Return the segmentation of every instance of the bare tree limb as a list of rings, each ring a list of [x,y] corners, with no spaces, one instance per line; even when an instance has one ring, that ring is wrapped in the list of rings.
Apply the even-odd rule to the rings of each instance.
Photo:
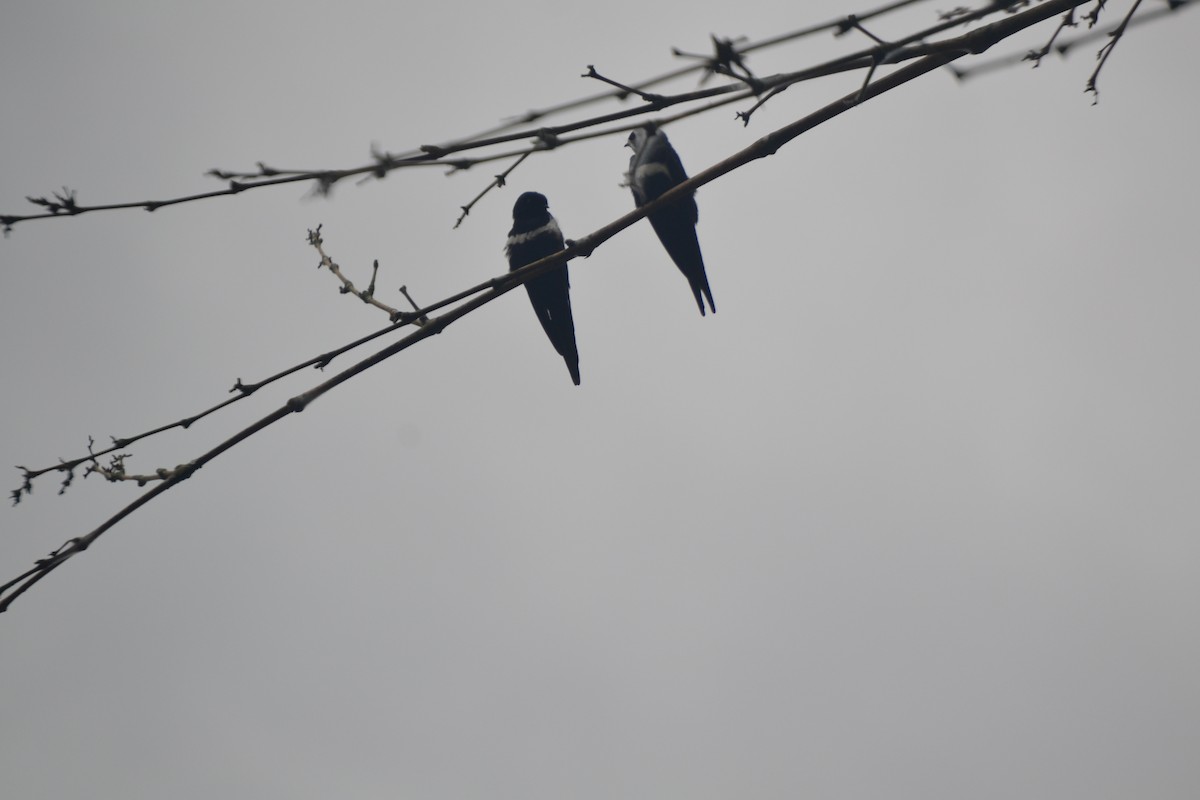
[[[1111,32],[1109,41],[1102,47],[1097,56],[1099,62],[1094,71],[1088,80],[1085,91],[1093,95],[1093,106],[1098,103],[1099,95],[1097,84],[1098,77],[1109,57],[1124,34],[1128,24],[1140,5],[1142,0],[1135,0],[1126,15],[1116,29]]]
[[[350,279],[345,276],[340,267],[324,250],[324,241],[320,234],[322,225],[318,225],[316,229],[311,229],[307,232],[308,243],[315,248],[321,257],[318,268],[324,267],[341,282],[340,290],[341,294],[349,294],[359,298],[363,302],[385,311],[394,322],[401,318],[402,312],[384,303],[376,298],[374,292],[376,279],[378,271],[378,260],[374,261],[371,282],[366,290],[359,290]]]
[[[1070,9],[1062,18],[1059,24],[1045,45],[1037,51],[1031,50],[1024,56],[1022,60],[1028,60],[1033,62],[1033,67],[1036,68],[1040,65],[1042,59],[1048,55],[1060,33],[1067,27],[1073,28],[1077,26],[1075,19],[1075,9]]]
[[[1038,60],[1032,57],[1041,51],[1026,51],[1022,53],[1012,53],[994,58],[984,60],[967,67],[950,67],[956,78],[962,80],[1007,68],[1029,60]],[[1200,3],[1195,0],[1168,0],[1160,7],[1143,11],[1129,19],[1127,27],[1133,27],[1157,20],[1187,8],[1200,7]],[[1052,38],[1052,51],[1062,57],[1066,57],[1079,46],[1109,37],[1110,31],[1091,30],[1054,44]]]
[[[535,150],[531,149],[522,153],[511,166],[494,177],[493,181],[469,202],[461,208],[462,212],[453,226],[456,230],[466,218],[475,205],[494,188],[504,188],[507,177]]]

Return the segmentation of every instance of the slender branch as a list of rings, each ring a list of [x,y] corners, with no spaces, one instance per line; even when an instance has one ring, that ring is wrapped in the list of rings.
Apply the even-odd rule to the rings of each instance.
[[[510,116],[498,125],[471,136],[462,137],[454,143],[464,143],[498,135],[519,126],[530,124],[546,118],[613,99],[622,100],[627,98],[631,89],[636,94],[650,87],[659,85],[705,69],[705,64],[694,64],[677,68],[644,80],[632,86],[599,93]],[[780,45],[822,33],[831,32],[838,36],[844,33],[845,16],[832,20],[763,39],[738,48],[738,53],[747,53]],[[865,20],[881,16],[928,0],[898,0],[856,15],[858,19]]]
[[[940,15],[938,24],[890,43],[886,43],[840,57],[811,68],[761,80],[762,87],[769,90],[749,111],[736,114],[747,125],[750,115],[770,99],[779,94],[791,85],[838,72],[862,68],[869,69],[863,87],[869,83],[879,65],[896,63],[942,52],[949,46],[946,41],[928,42],[929,37],[985,18],[1012,6],[1011,0],[994,0],[976,9],[959,9]],[[848,17],[844,22],[843,32],[858,29],[854,18]]]
[[[833,29],[840,33],[856,28],[878,43],[877,47],[836,58],[811,68],[763,79],[755,78],[732,48],[732,42],[712,37],[717,53],[712,59],[716,70],[745,83],[750,88],[724,101],[709,103],[670,118],[674,120],[706,112],[716,107],[751,96],[759,96],[751,110],[735,114],[747,126],[754,111],[792,84],[864,67],[870,68],[863,84],[869,83],[878,65],[925,55],[936,50],[936,46],[909,50],[901,54],[901,45],[910,44],[931,35],[992,14],[1009,3],[993,1],[975,10],[966,9],[939,17],[939,24],[894,43],[885,42],[862,28],[861,17],[851,16],[835,22],[807,29],[803,33]],[[560,133],[609,121],[639,116],[651,110],[736,91],[735,86],[671,96],[646,93],[603,76],[588,64],[588,71],[580,77],[597,79],[619,88],[620,92],[638,94],[647,104],[643,106],[591,119],[573,126],[540,129],[537,134],[545,140],[548,134],[554,147],[627,131],[642,124],[621,127],[572,137],[564,136]],[[535,141],[534,145],[525,149],[472,160],[471,164],[515,156],[523,157],[547,148],[545,141]],[[454,227],[459,227],[473,206],[497,184],[491,184],[463,209]],[[464,141],[464,145],[485,146],[512,140],[515,135],[485,140]],[[919,0],[907,0],[867,14],[871,17]],[[747,74],[743,77],[732,68],[736,64]]]
[[[318,225],[316,229],[308,229],[308,243],[315,248],[322,258],[317,269],[324,267],[341,282],[340,293],[353,295],[368,304],[376,307],[386,312],[392,321],[398,320],[402,314],[399,310],[384,303],[374,296],[375,282],[378,270],[378,260],[375,260],[370,284],[367,290],[359,290],[342,272],[339,265],[323,250],[323,240],[320,234],[322,225]]]
[[[568,248],[494,281],[487,292],[434,319],[411,334],[341,372],[319,385],[290,399],[282,406],[195,459],[171,472],[163,481],[137,498],[85,536],[72,538],[45,558],[36,562],[34,567],[0,587],[0,613],[5,612],[15,600],[76,554],[85,550],[100,536],[144,505],[175,485],[191,477],[196,471],[236,445],[291,414],[301,412],[316,399],[342,383],[415,344],[440,332],[452,322],[578,254],[578,248]]]
[[[1099,19],[1107,4],[1107,0],[1094,0],[1095,4],[1090,11],[1083,15],[1083,19],[1088,23],[1088,28],[1094,27],[1099,21]]]
[[[100,451],[93,451],[93,440],[89,438],[88,454],[39,469],[17,466],[22,472],[22,485],[9,493],[14,505],[18,504],[24,495],[32,494],[34,479],[51,472],[62,472],[65,476],[59,494],[63,493],[72,483],[75,469],[81,465],[130,446],[139,441],[176,428],[187,429],[194,423],[253,394],[263,388],[310,367],[323,369],[338,357],[410,324],[423,325],[429,321],[428,315],[492,288],[498,279],[493,279],[475,285],[424,307],[418,306],[404,285],[399,290],[414,308],[414,312],[397,312],[392,324],[332,350],[309,358],[259,381],[247,383],[238,377],[230,390],[235,396],[193,415],[129,437],[110,437],[113,445]]]
[[[452,154],[533,138],[543,141],[545,150],[557,147],[563,134],[660,110],[667,106],[707,99],[740,90],[740,86],[732,84],[668,96],[646,95],[655,99],[639,106],[563,125],[472,137],[440,145],[424,145],[410,152],[397,155],[373,151],[373,163],[344,169],[296,173],[271,168],[259,161],[257,173],[243,173],[214,169],[208,173],[217,176],[249,176],[254,180],[232,179],[227,188],[162,200],[150,200],[83,206],[71,199],[69,204],[37,197],[30,200],[49,209],[45,213],[0,215],[0,226],[6,234],[19,222],[70,216],[93,212],[140,208],[150,211],[163,207],[241,193],[249,190],[300,182],[314,182],[316,193],[325,194],[339,181],[358,176],[382,178],[395,169],[436,165],[450,166],[457,170],[465,169],[480,161],[467,158],[447,159]],[[756,78],[745,69],[742,54],[824,31],[845,32],[848,17],[735,48],[728,40],[714,40],[718,45],[725,43],[730,64],[724,73],[748,84],[755,95],[779,85]],[[531,121],[591,102],[625,95],[629,89],[642,94],[645,86],[702,69],[705,65],[693,65],[630,87],[524,115],[519,119]],[[872,49],[838,58],[802,71],[792,82],[862,67],[871,67],[880,58]],[[952,21],[944,20],[897,43],[915,42],[966,21],[981,18],[1007,8],[1012,3],[996,1]],[[861,20],[883,15],[921,0],[901,0],[855,16]],[[747,75],[740,75],[733,67],[739,63]],[[512,127],[506,124],[494,130],[503,131]],[[924,53],[912,52],[908,59]]]
[[[409,293],[406,286],[402,285],[399,290],[414,308],[416,315],[415,325],[422,326],[428,324],[429,318],[423,312],[420,306],[414,300]]]
[[[256,382],[247,383],[238,378],[230,390],[235,396],[193,415],[130,437],[110,437],[113,446],[94,452],[89,438],[88,454],[39,469],[31,469],[20,465],[16,468],[22,471],[22,484],[10,493],[14,506],[33,491],[33,480],[46,473],[61,472],[65,475],[59,494],[64,493],[74,480],[74,470],[83,464],[126,448],[139,441],[176,428],[187,429],[194,423],[248,397],[260,389],[310,367],[323,369],[336,358],[410,324],[422,324],[428,321],[428,314],[490,289],[494,281],[488,281],[459,292],[424,308],[417,307],[404,286],[399,289],[414,306],[415,312],[397,312],[400,317],[391,324],[335,349],[310,358]]]
[[[744,127],[748,127],[754,113],[772,98],[786,90],[789,86],[779,86],[773,88],[759,96],[754,105],[745,111],[739,111],[735,113],[735,119],[741,119]]]
[[[617,89],[534,110],[511,117],[500,125],[472,137],[465,137],[461,141],[468,141],[485,136],[493,136],[519,125],[529,124],[548,117],[611,99],[624,100],[629,94],[625,89]],[[739,52],[744,54],[776,46],[830,31],[836,35],[844,33],[844,16],[832,20],[763,39],[740,47]],[[705,65],[701,63],[674,69],[638,83],[628,88],[638,91],[689,75],[704,69]],[[871,10],[857,14],[859,20],[868,20],[927,0],[897,0]]]
[[[101,465],[96,461],[88,466],[85,477],[96,473],[110,482],[135,482],[140,486],[157,481],[164,481],[182,473],[189,472],[195,468],[193,464],[182,464],[172,468],[158,468],[154,474],[130,474],[126,471],[124,461],[128,454],[119,454],[112,457],[107,467]]]
[[[1132,19],[1127,21],[1126,27],[1132,27],[1149,22],[1174,13],[1185,8],[1192,8],[1200,6],[1200,2],[1196,0],[1167,0],[1163,6],[1146,11],[1137,15]],[[1059,55],[1066,56],[1071,49],[1078,45],[1088,43],[1108,36],[1108,33],[1101,31],[1092,31],[1076,37],[1059,45],[1056,49]]]
[[[55,194],[55,201],[44,197],[26,199],[48,209],[45,213],[22,215],[0,215],[0,226],[7,235],[18,222],[77,216],[86,213],[141,208],[150,212],[164,207],[235,194],[248,190],[299,182],[315,182],[319,194],[327,194],[335,184],[347,178],[364,175],[379,178],[396,169],[422,166],[450,166],[458,170],[465,169],[479,162],[468,159],[446,159],[450,154],[533,138],[542,143],[533,150],[555,149],[561,142],[558,137],[562,134],[646,113],[668,105],[684,103],[737,91],[737,85],[683,93],[664,99],[662,103],[649,104],[559,126],[541,128],[440,146],[423,145],[419,154],[404,157],[385,155],[375,163],[352,168],[284,176],[248,182],[232,181],[226,189],[205,192],[164,200],[149,200],[86,206],[77,204],[74,192],[64,188],[64,195]]]
[[[740,52],[747,53],[823,32],[832,32],[838,36],[844,35],[851,29],[847,21],[852,17],[860,21],[866,21],[923,1],[924,0],[900,0],[869,11],[840,17],[836,19],[750,44],[740,48]]]
[[[663,100],[663,96],[658,94],[648,93],[636,88],[630,87],[608,78],[597,72],[592,64],[587,65],[588,72],[581,75],[581,77],[588,78],[592,78],[616,87],[626,94],[634,94],[641,98],[645,103],[655,104],[659,103]]]
[[[608,239],[664,206],[676,202],[701,187],[753,161],[770,156],[803,133],[867,101],[941,67],[964,55],[983,52],[1010,35],[1081,4],[1085,0],[1049,0],[1041,5],[942,43],[940,51],[926,56],[883,77],[873,83],[763,137],[737,153],[684,181],[652,202],[630,212],[577,241],[561,251],[508,274],[493,279],[487,290],[433,319],[429,323],[291,400],[287,403],[179,469],[86,535],[71,539],[16,578],[0,587],[0,612],[7,610],[11,603],[76,554],[90,547],[102,534],[166,490],[191,477],[199,469],[239,443],[291,414],[303,411],[308,405],[340,384],[445,329],[448,325],[531,279],[582,255],[590,254]]]
[[[1097,86],[1098,77],[1109,57],[1124,34],[1128,24],[1140,5],[1142,0],[1135,0],[1126,15],[1116,29],[1109,34],[1110,39],[1100,50],[1097,55],[1099,62],[1086,84],[1085,93],[1093,94],[1093,105],[1098,104],[1099,94]]]
[[[688,53],[673,47],[672,52],[676,57],[686,57],[700,60],[705,71],[699,83],[703,84],[712,74],[721,74],[744,83],[757,93],[762,89],[752,72],[745,64],[745,50],[738,47],[740,40],[719,37],[710,34],[714,54],[710,56]]]
[[[504,187],[508,176],[530,155],[538,148],[530,148],[522,153],[513,164],[499,174],[495,175],[493,181],[487,186],[469,202],[460,208],[462,212],[452,227],[457,230],[475,205],[494,188],[500,188]]]
[[[257,171],[250,172],[227,171],[215,168],[204,174],[223,180],[250,180],[282,176],[310,175],[318,172],[315,170],[281,169],[269,167],[264,162],[256,162]]]
[[[1034,69],[1040,66],[1041,60],[1049,54],[1056,40],[1065,28],[1069,27],[1073,28],[1078,26],[1075,20],[1075,9],[1071,9],[1065,14],[1047,42],[1040,50],[1031,50],[1021,59],[1032,61]]]
[[[864,27],[858,17],[854,15],[847,16],[846,24],[853,29],[858,31],[882,47],[891,47],[890,43],[873,34]]]
[[[1027,60],[1029,51],[1022,53],[1012,53],[994,58],[982,60],[967,67],[950,67],[956,78],[962,80],[1013,66]],[[1138,14],[1129,21],[1128,27],[1133,27],[1156,20],[1186,8],[1200,7],[1200,3],[1195,0],[1168,0],[1165,5]],[[1109,36],[1109,32],[1094,30],[1071,37],[1055,45],[1053,49],[1059,56],[1066,57],[1077,47]]]

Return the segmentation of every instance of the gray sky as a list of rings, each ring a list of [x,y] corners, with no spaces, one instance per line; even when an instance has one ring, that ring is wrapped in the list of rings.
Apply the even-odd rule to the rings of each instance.
[[[584,386],[575,389],[520,292],[511,294],[242,445],[120,525],[17,602],[0,622],[0,780],[6,796],[27,798],[398,797],[447,798],[1193,798],[1200,780],[1199,379],[1200,279],[1195,268],[1195,16],[1186,13],[1130,32],[1102,72],[1098,107],[1082,92],[1096,48],[960,83],[936,73],[855,110],[699,192],[700,235],[719,314],[701,319],[685,284],[644,222],[570,267]],[[407,8],[394,3],[15,2],[0,25],[0,71],[5,81],[0,213],[25,213],[24,197],[70,186],[84,203],[158,199],[217,187],[205,169],[330,168],[364,164],[371,141],[394,152],[486,128],[501,118],[601,89],[578,77],[588,64],[628,82],[674,67],[669,47],[704,50],[709,32],[759,39],[872,5],[690,2],[686,12],[628,2]],[[502,247],[518,192],[543,191],[568,237],[590,232],[633,207],[620,183],[629,153],[612,137],[527,161],[454,232],[456,213],[498,170],[400,172],[314,200],[294,186],[171,208],[21,224],[0,245],[0,463],[36,466],[189,415],[222,399],[235,378],[255,380],[382,326],[382,316],[339,293],[304,238],[320,222],[329,252],[360,285],[379,258],[381,296],[398,305],[401,283],[426,303],[505,271]],[[52,475],[0,519],[3,580],[137,497],[137,487],[80,480],[61,498]],[[742,128],[730,108],[670,127],[671,138],[692,173],[854,88],[858,76],[790,88]],[[320,380],[308,371],[209,420],[131,448],[137,472],[186,461]],[[761,74],[800,67],[862,42],[821,37],[753,56]],[[895,38],[931,21],[928,4],[870,27]],[[1050,27],[1000,49],[1036,47]]]

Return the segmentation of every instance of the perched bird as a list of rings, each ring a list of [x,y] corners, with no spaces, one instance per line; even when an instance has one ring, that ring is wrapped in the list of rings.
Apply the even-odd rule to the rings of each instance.
[[[698,210],[693,194],[648,215],[651,225],[667,252],[689,283],[701,314],[705,314],[704,297],[714,314],[715,309],[695,228],[698,218]],[[663,132],[653,125],[632,130],[626,146],[633,149],[627,179],[638,207],[649,203],[688,178],[678,155]]]
[[[575,385],[580,385],[579,360],[569,294],[568,267],[564,264],[524,284],[538,319],[555,350],[563,357]],[[525,192],[518,197],[513,210],[514,223],[507,240],[506,253],[511,271],[531,263],[564,249],[564,240],[557,222],[548,210],[548,202],[545,196],[536,192]]]

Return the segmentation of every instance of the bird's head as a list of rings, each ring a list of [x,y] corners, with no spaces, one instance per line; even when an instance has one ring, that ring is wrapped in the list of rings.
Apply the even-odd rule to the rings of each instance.
[[[648,123],[643,126],[635,129],[631,131],[628,138],[625,146],[629,147],[633,150],[635,154],[641,152],[649,141],[653,137],[657,134],[661,135],[656,125],[652,123]]]
[[[514,219],[527,218],[546,214],[548,207],[548,199],[539,192],[524,192],[518,198],[514,206],[513,213]]]

